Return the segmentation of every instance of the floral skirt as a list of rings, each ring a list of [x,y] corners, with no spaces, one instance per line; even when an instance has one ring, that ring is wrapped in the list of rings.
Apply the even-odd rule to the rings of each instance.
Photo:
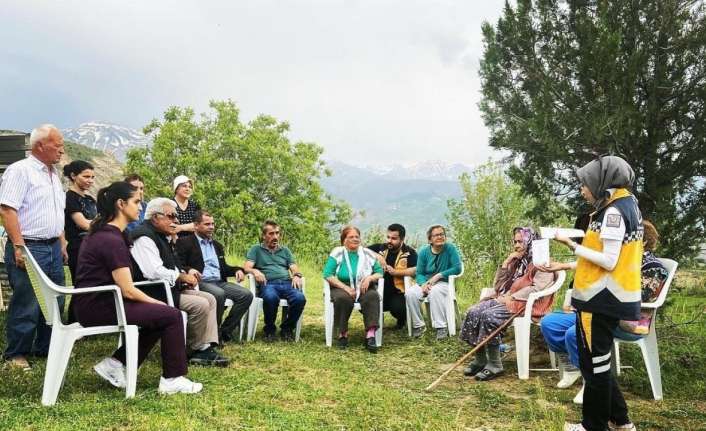
[[[459,336],[461,340],[465,341],[471,345],[476,345],[485,339],[490,334],[510,318],[514,314],[509,311],[505,305],[494,300],[485,300],[470,307],[466,313]],[[501,343],[504,330],[487,343],[493,345],[497,345]]]

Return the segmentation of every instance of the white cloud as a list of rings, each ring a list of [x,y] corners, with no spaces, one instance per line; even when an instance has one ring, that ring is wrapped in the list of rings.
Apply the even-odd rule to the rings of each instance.
[[[27,128],[49,120],[68,128],[90,120],[107,120],[139,128],[170,105],[188,105],[203,111],[209,99],[236,99],[246,119],[263,112],[291,122],[293,138],[317,142],[325,148],[327,157],[355,162],[442,159],[473,163],[483,161],[492,154],[477,106],[480,97],[477,64],[482,51],[480,22],[496,20],[504,2],[429,1],[181,1],[74,1],[34,3],[17,0],[4,7],[0,38],[0,56],[9,63],[0,68],[0,98],[9,102],[0,107],[0,116],[17,128]]]

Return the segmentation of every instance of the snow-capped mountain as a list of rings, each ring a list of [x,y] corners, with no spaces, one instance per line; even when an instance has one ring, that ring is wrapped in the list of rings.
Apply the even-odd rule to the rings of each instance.
[[[388,164],[370,164],[357,167],[388,179],[410,180],[414,179],[419,180],[444,181],[456,181],[462,173],[471,173],[473,168],[467,165],[459,163],[454,163],[438,160],[429,160],[429,161],[406,163]]]
[[[118,160],[123,161],[128,150],[137,147],[143,147],[151,145],[151,141],[149,137],[138,131],[130,128],[113,124],[101,122],[90,122],[82,124],[76,128],[63,130],[64,138],[92,148],[102,150],[114,155]]]

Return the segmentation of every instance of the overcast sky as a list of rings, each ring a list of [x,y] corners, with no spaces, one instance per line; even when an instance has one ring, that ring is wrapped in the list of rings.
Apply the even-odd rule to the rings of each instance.
[[[192,106],[199,112],[205,111],[209,99],[231,99],[237,102],[246,121],[262,112],[290,122],[292,139],[314,141],[325,148],[325,157],[357,163],[439,159],[476,164],[495,156],[487,144],[488,135],[477,106],[480,99],[479,60],[482,53],[481,22],[498,20],[504,1],[382,1],[299,0],[279,1],[192,1],[132,0],[52,1],[0,0],[0,128],[27,130],[40,123],[51,122],[65,129],[90,121],[105,121],[139,129],[171,105]]]

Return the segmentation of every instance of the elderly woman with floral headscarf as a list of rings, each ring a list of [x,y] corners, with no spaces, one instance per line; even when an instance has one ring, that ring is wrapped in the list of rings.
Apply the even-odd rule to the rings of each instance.
[[[554,280],[554,275],[548,272],[540,271],[532,265],[531,244],[536,235],[532,229],[527,227],[518,227],[513,230],[513,250],[497,269],[494,284],[494,293],[468,309],[460,334],[460,339],[475,346],[484,340],[514,314],[523,309],[530,293],[540,291],[550,286]],[[474,375],[476,380],[482,381],[491,380],[504,372],[500,357],[499,347],[502,337],[502,332],[488,342],[485,347],[479,349],[474,359],[464,371],[464,375]],[[539,318],[548,312],[552,303],[552,296],[547,296],[534,303],[532,314],[534,318]]]

